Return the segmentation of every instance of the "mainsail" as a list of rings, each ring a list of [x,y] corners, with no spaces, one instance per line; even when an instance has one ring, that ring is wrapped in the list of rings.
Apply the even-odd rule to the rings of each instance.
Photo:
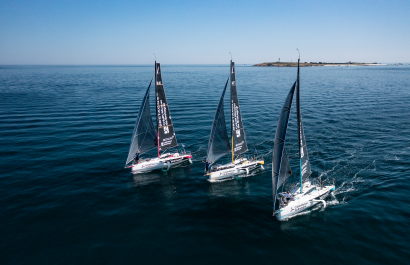
[[[290,169],[287,155],[285,149],[285,143],[286,135],[288,124],[296,83],[295,81],[290,91],[282,108],[280,116],[278,122],[277,129],[275,134],[274,147],[272,166],[272,176],[273,194],[273,198],[274,204],[273,209],[275,209],[277,189],[280,187],[290,174]],[[282,167],[287,168],[283,171]]]
[[[207,156],[207,160],[211,165],[218,159],[224,155],[228,154],[231,149],[227,132],[225,119],[224,112],[224,97],[227,86],[229,79],[228,77],[215,115],[215,117],[212,126],[208,147]]]
[[[300,167],[301,172],[300,174],[301,182],[301,186],[302,188],[302,183],[309,177],[311,173],[311,169],[309,161],[307,147],[304,132],[301,114],[300,105],[300,88],[299,67],[299,59],[298,61],[297,86],[297,90],[296,101],[297,108],[298,128],[298,139],[299,147]]]
[[[230,75],[231,83],[230,87],[231,101],[230,99],[231,107],[231,124],[232,144],[232,148],[233,154],[240,154],[246,152],[248,149],[245,137],[245,134],[243,126],[241,112],[240,110],[235,77],[235,67],[234,62],[231,61],[230,66]]]
[[[132,161],[137,151],[141,154],[146,152],[154,148],[156,144],[156,132],[154,127],[150,110],[149,97],[150,89],[152,81],[151,80],[142,102],[134,128],[128,156],[126,163],[127,164]]]
[[[156,105],[157,132],[157,138],[158,150],[165,150],[177,146],[177,141],[172,123],[171,117],[170,115],[166,97],[165,92],[163,87],[161,71],[160,64],[155,62],[155,83]]]

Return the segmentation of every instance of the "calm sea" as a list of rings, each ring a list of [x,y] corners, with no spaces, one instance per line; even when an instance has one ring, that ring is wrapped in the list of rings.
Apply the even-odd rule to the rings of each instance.
[[[219,99],[229,73],[229,65],[162,65],[163,81],[179,143],[194,155],[193,164],[164,172],[160,171],[133,176],[124,166],[139,105],[154,72],[153,65],[138,66],[0,66],[0,264],[259,264],[292,263],[299,264],[375,264],[409,264],[410,253],[410,66],[340,67],[319,67],[301,68],[301,102],[305,132],[314,177],[320,176],[336,183],[335,199],[329,199],[327,207],[280,223],[272,215],[272,198],[271,169],[273,141],[280,109],[296,77],[296,68],[261,68],[237,64],[236,77],[241,109],[250,150],[264,156],[265,170],[249,177],[211,184],[204,175],[204,164],[211,125]],[[293,172],[298,172],[297,159],[291,156]],[[295,138],[289,137],[289,147],[294,148]],[[290,135],[297,126],[291,122]]]

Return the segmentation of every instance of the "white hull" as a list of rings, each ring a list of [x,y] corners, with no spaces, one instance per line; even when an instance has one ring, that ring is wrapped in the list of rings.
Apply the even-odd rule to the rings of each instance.
[[[249,161],[245,158],[234,160],[234,164],[227,164],[219,166],[214,166],[209,174],[206,175],[209,176],[208,181],[212,182],[216,182],[224,180],[231,179],[235,176],[239,175],[244,174],[248,175],[250,172],[263,167],[264,161],[262,160],[257,160]]]
[[[130,166],[133,174],[144,173],[156,170],[163,169],[167,170],[174,166],[189,161],[191,164],[192,162],[191,160],[192,156],[188,154],[171,153],[173,154],[164,154],[159,157],[160,158],[155,158],[141,159],[138,164],[134,164]]]
[[[303,186],[303,194],[300,193],[300,188],[293,192],[293,198],[288,205],[282,203],[281,208],[275,213],[277,220],[282,220],[290,218],[305,210],[306,210],[319,203],[324,203],[324,206],[326,206],[326,202],[323,200],[335,189],[334,185],[327,186],[323,186],[313,185],[309,182],[305,182]]]

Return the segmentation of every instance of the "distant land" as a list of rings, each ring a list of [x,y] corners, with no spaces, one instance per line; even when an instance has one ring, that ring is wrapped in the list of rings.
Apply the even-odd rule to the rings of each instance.
[[[353,62],[337,63],[317,62],[301,62],[299,67],[303,67],[324,66],[366,66],[381,65],[385,65],[376,62],[372,63],[361,63]],[[297,62],[264,62],[266,63],[262,63],[253,65],[254,66],[258,66],[279,67],[297,67]]]

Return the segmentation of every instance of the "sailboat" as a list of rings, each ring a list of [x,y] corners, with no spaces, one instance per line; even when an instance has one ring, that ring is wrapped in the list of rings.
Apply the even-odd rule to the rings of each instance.
[[[208,145],[207,160],[210,165],[210,171],[205,175],[209,176],[209,181],[212,182],[224,180],[232,178],[237,175],[247,174],[251,171],[262,168],[264,163],[263,159],[259,159],[255,156],[250,160],[244,157],[240,157],[238,156],[248,151],[248,148],[245,136],[240,109],[236,85],[235,72],[235,64],[231,59],[230,66],[230,76],[227,80],[218,105],[212,127]],[[229,79],[230,79],[230,94],[231,116],[231,144],[230,144],[227,132],[224,111],[224,98]],[[232,163],[221,165],[212,165],[221,157],[230,153],[232,154]]]
[[[275,135],[272,166],[273,204],[273,213],[278,220],[286,220],[306,210],[319,203],[323,203],[323,208],[327,207],[324,199],[335,189],[335,185],[325,185],[319,178],[310,182],[309,178],[311,171],[306,142],[301,115],[300,104],[300,87],[299,68],[300,56],[298,62],[297,79],[290,90],[280,113],[279,119]],[[278,189],[285,184],[288,178],[292,173],[289,162],[289,158],[286,152],[285,144],[286,136],[292,103],[295,90],[296,88],[296,98],[298,133],[299,163],[300,168],[299,181],[299,185],[291,190],[289,193],[293,198],[287,201],[285,193],[278,193]],[[279,202],[278,209],[276,209],[277,200]]]
[[[169,170],[171,167],[188,161],[192,163],[191,154],[183,149],[173,153],[166,153],[168,149],[178,146],[177,140],[171,118],[164,89],[163,84],[160,63],[155,62],[155,77],[156,120],[157,126],[155,129],[152,118],[149,101],[150,88],[153,80],[151,80],[141,104],[140,108],[134,128],[128,155],[125,167],[132,169],[132,173],[143,173],[159,169]],[[138,162],[133,159],[137,152],[141,155],[157,148],[157,157],[141,159]]]

